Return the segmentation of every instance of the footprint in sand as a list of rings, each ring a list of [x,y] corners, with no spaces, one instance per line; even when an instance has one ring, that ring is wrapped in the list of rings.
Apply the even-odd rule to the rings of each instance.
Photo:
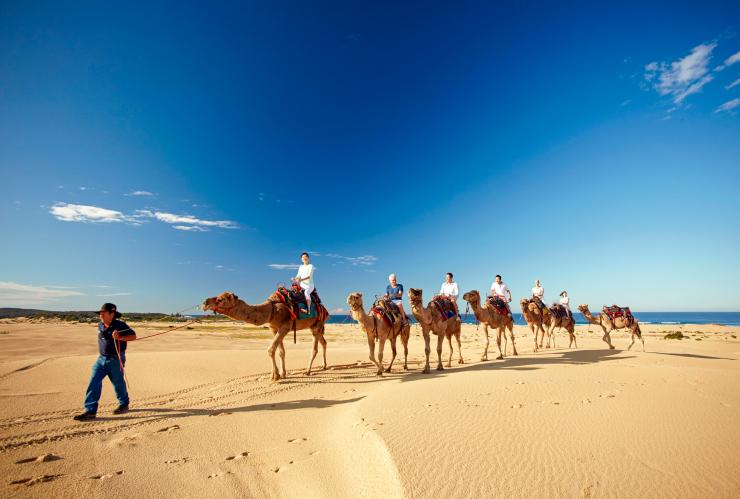
[[[232,473],[227,471],[228,472],[223,472],[215,473],[211,475],[208,476],[209,479],[222,477],[229,474],[233,474]]]
[[[174,425],[166,427],[157,430],[157,432],[169,432],[174,431],[180,429],[180,426],[178,425]]]
[[[519,409],[524,407],[524,404],[513,404],[515,405],[511,405],[510,408],[515,409]]]
[[[58,474],[56,475],[43,475],[33,478],[26,478],[10,482],[11,485],[23,485],[30,486],[34,485],[38,483],[49,482],[54,480],[65,475],[61,474]]]
[[[248,450],[234,456],[230,456],[226,458],[227,462],[229,460],[238,460],[246,458],[249,454]]]
[[[183,464],[190,461],[190,458],[188,457],[182,457],[184,458],[169,460],[165,461],[165,464]]]
[[[729,408],[733,406],[732,405],[728,403],[722,402],[720,404],[725,407]]]
[[[49,453],[37,457],[33,457],[20,460],[14,464],[22,464],[34,462],[49,462],[58,460],[62,459],[62,458],[53,454]]]
[[[215,412],[209,415],[211,417],[215,416],[230,415],[232,414],[232,412],[228,412],[224,411],[225,412]]]
[[[613,394],[602,394],[598,396],[601,398],[615,398],[615,395]]]
[[[591,400],[587,398],[580,401],[582,402],[580,403],[585,404],[590,404],[591,402]]]
[[[99,480],[103,480],[111,478],[115,476],[121,475],[125,472],[122,470],[120,470],[113,473],[96,475],[88,477],[90,479]]]
[[[276,474],[287,470],[287,466],[277,466],[271,469]]]
[[[133,447],[137,445],[137,439],[142,435],[138,433],[131,435],[125,436],[119,439],[114,440],[111,442],[120,447],[125,445]]]
[[[299,438],[297,438],[288,440],[288,443],[299,444],[308,440],[307,438],[303,437]]]
[[[314,456],[319,454],[321,452],[318,450],[314,451],[313,451],[309,453],[309,455]]]

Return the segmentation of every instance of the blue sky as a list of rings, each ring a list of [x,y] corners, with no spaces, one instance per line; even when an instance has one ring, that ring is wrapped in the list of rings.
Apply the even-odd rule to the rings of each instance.
[[[518,302],[540,277],[549,302],[564,288],[576,303],[629,305],[637,311],[740,310],[740,195],[740,6],[735,2],[696,2],[692,5],[590,2],[557,8],[526,2],[449,2],[310,2],[87,4],[5,2],[0,13],[0,305],[54,309],[91,309],[112,300],[123,310],[175,312],[227,289],[250,301],[262,301],[280,281],[288,281],[303,249],[315,253],[317,288],[331,309],[344,307],[348,292],[381,293],[392,271],[406,287],[422,287],[429,298],[450,270],[464,289],[487,289],[496,273],[503,274]]]

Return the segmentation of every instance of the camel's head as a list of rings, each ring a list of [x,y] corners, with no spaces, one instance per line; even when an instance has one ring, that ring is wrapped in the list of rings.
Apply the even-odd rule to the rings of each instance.
[[[423,291],[421,289],[409,288],[408,292],[408,296],[410,303],[415,304],[421,304],[422,300],[422,293]]]
[[[478,291],[476,290],[472,290],[467,292],[463,295],[463,299],[468,302],[471,303],[479,303],[480,301],[480,295]]]
[[[577,307],[579,311],[584,312],[588,311],[589,309],[587,304],[581,304]]]
[[[531,301],[526,298],[522,298],[519,303],[522,310],[523,310],[526,308],[528,308],[528,306],[530,302]]]
[[[363,305],[362,293],[358,292],[348,294],[347,301],[348,306],[349,305],[350,309],[354,311],[362,309]]]
[[[211,310],[217,313],[223,314],[233,308],[237,304],[239,300],[238,296],[230,292],[224,292],[215,297],[208,298],[203,302],[202,307],[203,311]]]

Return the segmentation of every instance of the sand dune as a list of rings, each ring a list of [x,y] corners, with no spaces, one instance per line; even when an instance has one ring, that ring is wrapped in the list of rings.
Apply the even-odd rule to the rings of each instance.
[[[567,350],[565,336],[558,337],[558,348],[532,353],[531,335],[517,328],[519,357],[481,363],[481,331],[470,325],[463,328],[465,364],[425,376],[419,372],[423,346],[417,329],[412,330],[410,369],[377,378],[369,362],[365,337],[356,326],[329,326],[329,369],[309,378],[301,375],[310,354],[307,334],[287,346],[288,379],[272,384],[266,350],[268,333],[230,323],[179,331],[131,345],[127,364],[133,411],[123,416],[110,415],[117,402],[106,380],[97,421],[75,423],[96,349],[94,328],[88,325],[3,323],[0,338],[0,457],[2,496],[135,496],[196,497],[205,496],[300,497],[463,497],[501,495],[523,497],[740,497],[740,409],[739,327],[682,326],[689,340],[662,340],[666,327],[647,326],[646,352],[624,350],[630,341],[624,333],[613,336],[617,350],[609,350],[589,327],[579,327],[579,350]],[[140,333],[161,328],[161,324],[138,325]]]

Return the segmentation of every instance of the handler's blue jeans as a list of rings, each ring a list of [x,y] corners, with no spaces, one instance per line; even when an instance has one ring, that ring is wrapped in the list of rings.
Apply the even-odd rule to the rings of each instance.
[[[84,405],[87,412],[96,413],[98,406],[98,402],[101,396],[103,379],[108,376],[113,384],[118,401],[122,405],[129,405],[129,398],[123,374],[117,357],[108,357],[100,355],[93,366],[90,381],[86,393]],[[125,366],[125,356],[122,355],[121,359]]]

